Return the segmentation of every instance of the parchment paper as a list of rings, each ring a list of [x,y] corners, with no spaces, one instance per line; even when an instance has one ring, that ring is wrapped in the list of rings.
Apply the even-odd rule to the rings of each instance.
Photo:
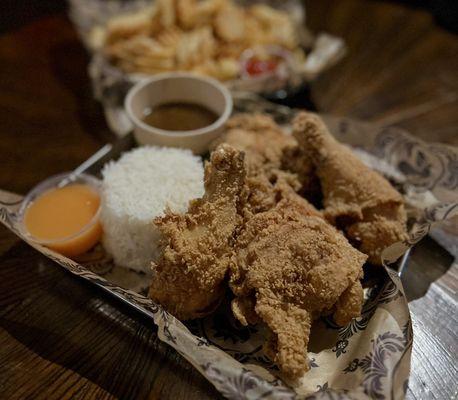
[[[366,291],[366,299],[361,317],[340,329],[329,319],[320,319],[313,328],[310,347],[311,369],[303,378],[298,386],[292,387],[282,381],[277,368],[262,354],[261,345],[265,333],[262,326],[240,328],[231,318],[224,305],[212,316],[185,325],[144,296],[149,278],[113,265],[100,246],[76,263],[34,243],[29,244],[71,272],[97,285],[153,318],[157,325],[159,338],[176,349],[228,399],[399,399],[404,397],[408,382],[412,343],[412,325],[406,300],[398,274],[387,268],[377,285]],[[325,116],[326,121],[333,134],[341,141],[353,146],[366,163],[386,174],[405,195],[406,201],[410,205],[410,242],[394,245],[382,254],[387,264],[423,237],[436,223],[446,227],[440,230],[452,243],[456,243],[456,224],[443,222],[457,216],[458,208],[456,192],[457,186],[456,165],[458,154],[457,149],[448,146],[426,144],[399,130],[360,123],[348,119]],[[21,196],[0,190],[0,221],[21,238],[15,215],[21,203]],[[285,124],[289,122],[292,112],[275,106],[270,112]]]

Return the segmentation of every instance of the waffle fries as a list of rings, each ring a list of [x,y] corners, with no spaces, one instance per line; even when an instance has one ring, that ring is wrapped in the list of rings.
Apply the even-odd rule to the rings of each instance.
[[[304,59],[304,54],[299,45],[295,24],[288,14],[265,5],[255,5],[244,8],[228,0],[156,0],[153,6],[136,13],[117,17],[109,21],[103,34],[102,43],[104,53],[111,63],[129,73],[138,73],[153,74],[161,72],[184,70],[212,76],[220,80],[231,80],[240,76],[240,56],[246,49],[264,45],[274,45],[291,51],[295,58]]]

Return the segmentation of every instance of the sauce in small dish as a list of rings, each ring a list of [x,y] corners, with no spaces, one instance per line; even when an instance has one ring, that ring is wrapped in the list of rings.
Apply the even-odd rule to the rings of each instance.
[[[241,66],[242,78],[247,79],[268,79],[274,76],[283,78],[289,76],[292,60],[292,56],[290,52],[278,46],[259,46],[255,48],[245,50],[240,58]]]
[[[214,123],[219,117],[215,112],[202,105],[196,103],[176,102],[156,105],[158,106],[150,107],[145,109],[143,121],[147,124],[153,127],[168,131],[190,131],[204,128]]]
[[[192,150],[196,154],[205,154],[209,149],[211,143],[223,133],[225,124],[232,112],[233,103],[230,91],[223,84],[212,78],[197,75],[193,73],[175,72],[171,73],[158,74],[148,79],[142,80],[132,87],[125,98],[125,111],[133,126],[134,139],[141,145],[149,145],[184,148]]]
[[[62,187],[58,186],[68,175],[59,175],[48,179],[31,191],[24,201],[20,211],[20,216],[22,220],[22,227],[24,234],[32,240],[58,252],[68,257],[75,257],[89,250],[101,239],[102,229],[99,220],[100,198],[96,179],[84,174],[79,176]]]
[[[266,74],[270,74],[274,73],[280,63],[279,59],[272,58],[268,59],[262,59],[254,56],[246,61],[245,68],[247,73],[251,76],[257,76]]]

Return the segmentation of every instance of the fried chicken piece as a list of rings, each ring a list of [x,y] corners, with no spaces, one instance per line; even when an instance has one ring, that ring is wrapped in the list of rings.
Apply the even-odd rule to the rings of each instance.
[[[280,368],[287,378],[294,380],[302,376],[309,368],[307,356],[307,348],[312,321],[322,315],[326,315],[334,311],[337,322],[343,325],[360,314],[363,299],[361,285],[359,281],[362,275],[362,266],[367,257],[352,247],[344,236],[320,217],[310,204],[308,213],[303,209],[299,209],[287,199],[283,199],[274,209],[254,215],[245,225],[236,242],[236,260],[230,271],[230,286],[236,297],[232,303],[232,310],[237,319],[244,325],[255,323],[260,319],[267,325],[271,333],[270,339],[265,343],[265,352]]]
[[[359,279],[358,279],[341,294],[335,305],[335,311],[333,316],[334,320],[338,325],[343,326],[347,325],[354,317],[360,315],[363,303],[364,295],[362,285]]]
[[[287,185],[291,186],[295,191],[300,185],[295,175],[281,169],[283,149],[296,143],[295,139],[291,136],[286,135],[270,116],[259,114],[240,114],[227,121],[227,131],[216,143],[227,143],[239,150],[244,151],[247,174],[245,189],[245,212],[252,214],[268,210],[275,206],[277,202],[278,192]]]
[[[312,161],[319,179],[323,196],[324,214],[329,221],[344,230],[351,242],[363,252],[369,256],[369,262],[378,265],[382,263],[381,252],[390,245],[406,238],[406,215],[402,197],[385,178],[365,165],[345,146],[339,143],[333,138],[320,118],[314,114],[302,112],[298,115],[293,124],[294,134],[305,157]]]
[[[303,197],[295,191],[294,187],[286,179],[280,175],[278,180],[275,185],[274,190],[275,194],[276,206],[280,204],[283,206],[287,204],[295,208],[296,211],[298,211],[304,215],[312,215],[324,218],[322,213],[319,211],[310,203]]]
[[[254,164],[267,170],[280,168],[282,163],[283,151],[285,147],[297,144],[295,139],[290,135],[286,135],[281,128],[270,116],[262,114],[239,114],[229,119],[226,125],[227,129],[221,140],[246,153],[246,160],[247,164]]]
[[[212,153],[210,161],[205,168],[205,193],[203,198],[191,201],[187,213],[183,215],[167,212],[165,216],[156,218],[154,222],[160,229],[163,235],[164,248],[162,256],[153,267],[154,275],[149,294],[152,299],[160,303],[170,312],[177,317],[185,320],[204,316],[212,312],[219,304],[224,294],[225,288],[224,280],[232,257],[234,233],[241,220],[237,213],[239,199],[245,176],[243,154],[231,147],[223,144]]]
[[[290,145],[284,148],[283,151],[281,168],[291,173],[295,174],[300,185],[298,192],[309,201],[318,208],[322,208],[322,196],[320,182],[316,173],[315,168],[311,160],[306,156],[304,154],[300,147],[295,143],[294,145]]]

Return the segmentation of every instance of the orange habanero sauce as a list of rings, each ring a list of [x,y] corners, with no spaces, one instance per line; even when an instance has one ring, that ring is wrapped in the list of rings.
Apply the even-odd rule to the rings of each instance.
[[[91,223],[99,208],[100,202],[100,196],[95,190],[85,184],[72,184],[61,188],[52,189],[44,193],[31,203],[25,212],[24,223],[29,233],[39,241],[44,241],[46,246],[68,257],[72,257],[82,254],[91,248],[101,239],[102,229],[99,221]]]

